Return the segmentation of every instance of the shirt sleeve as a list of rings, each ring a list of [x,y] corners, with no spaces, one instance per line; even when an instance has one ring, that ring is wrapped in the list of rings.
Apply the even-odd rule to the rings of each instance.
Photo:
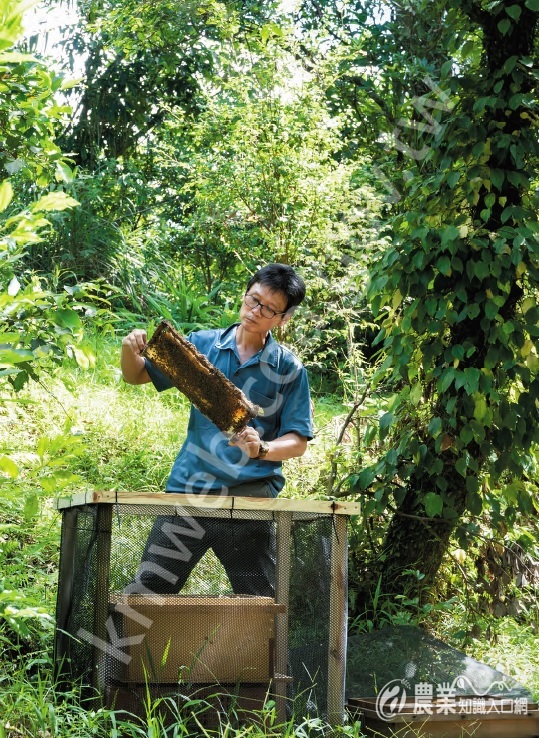
[[[283,396],[283,400],[280,420],[279,437],[287,433],[294,432],[310,440],[314,437],[312,417],[311,400],[307,372],[302,366],[294,380],[282,388]]]
[[[149,360],[145,358],[146,369],[151,380],[156,389],[160,392],[170,388],[174,386],[171,380],[152,364]]]

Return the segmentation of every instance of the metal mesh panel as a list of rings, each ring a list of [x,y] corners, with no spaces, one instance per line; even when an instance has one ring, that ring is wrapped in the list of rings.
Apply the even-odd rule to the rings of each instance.
[[[230,694],[245,699],[252,708],[260,709],[267,697],[275,698],[283,715],[312,713],[323,715],[335,708],[335,697],[343,685],[331,685],[331,662],[345,659],[346,573],[341,560],[336,570],[332,557],[337,539],[334,516],[326,514],[248,510],[196,510],[196,517],[189,509],[160,505],[100,505],[77,506],[64,511],[57,614],[56,655],[60,674],[85,686],[91,696],[110,705],[139,713],[146,686],[154,696],[173,695],[180,701],[194,694]],[[331,600],[336,578],[342,579],[338,603]]]
[[[409,626],[388,626],[378,631],[352,636],[348,641],[347,678],[347,693],[350,698],[374,698],[386,685],[403,684],[411,695],[422,685],[446,685],[451,687],[447,694],[458,697],[473,695],[503,696],[512,698],[531,697],[530,692],[513,678],[468,656],[421,629]]]

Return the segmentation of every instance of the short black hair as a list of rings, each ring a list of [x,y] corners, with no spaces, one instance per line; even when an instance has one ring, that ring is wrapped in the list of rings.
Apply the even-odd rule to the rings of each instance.
[[[286,312],[291,309],[299,305],[304,299],[306,292],[306,287],[304,281],[294,269],[289,265],[278,263],[270,263],[256,272],[250,279],[246,288],[246,293],[254,284],[258,283],[267,287],[272,291],[278,291],[282,293],[286,296],[287,302]]]

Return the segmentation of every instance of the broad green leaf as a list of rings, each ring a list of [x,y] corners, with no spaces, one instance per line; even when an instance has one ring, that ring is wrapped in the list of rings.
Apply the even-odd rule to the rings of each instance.
[[[31,494],[26,498],[24,506],[23,514],[26,521],[29,521],[36,517],[39,511],[39,502],[37,494]]]
[[[459,435],[460,438],[463,442],[466,447],[473,439],[474,437],[473,431],[469,424],[465,424],[462,428]]]
[[[441,378],[440,390],[442,393],[447,391],[453,382],[455,378],[455,371],[452,367],[444,371],[444,373]]]
[[[485,199],[485,203],[488,208],[492,208],[494,205],[496,201],[496,196],[494,193],[490,193],[486,195]]]
[[[476,492],[468,492],[466,499],[466,505],[468,510],[473,514],[477,516],[481,514],[483,506],[482,497]]]
[[[363,438],[363,442],[364,446],[368,447],[374,440],[377,436],[378,432],[378,428],[373,425],[368,425]]]
[[[81,205],[79,202],[65,193],[60,191],[55,191],[43,196],[37,201],[32,204],[31,208],[33,212],[38,212],[59,211]]]
[[[394,417],[393,413],[388,412],[386,413],[385,413],[381,416],[379,421],[379,425],[381,429],[387,429],[392,425],[394,418]]]
[[[357,476],[357,481],[355,485],[354,484],[354,489],[365,490],[371,485],[374,480],[376,476],[376,472],[374,468],[368,468],[361,471]]]
[[[474,476],[467,476],[466,481],[466,488],[469,494],[474,494],[478,493],[480,488],[480,484],[478,478]]]
[[[499,190],[501,189],[505,178],[505,174],[503,170],[499,169],[491,169],[490,174],[491,180],[494,187]]]
[[[477,49],[476,45],[473,41],[469,40],[463,44],[461,49],[461,53],[464,59],[465,58],[475,53]]]
[[[477,392],[478,390],[481,374],[480,370],[473,367],[469,367],[464,370],[464,378],[465,376],[464,386],[468,394],[472,394]]]
[[[0,348],[0,365],[6,365],[11,366],[30,360],[34,358],[32,351],[25,349]]]
[[[514,503],[518,503],[519,494],[523,487],[523,483],[519,480],[517,480],[508,484],[504,486],[503,492],[503,496],[510,502]]]
[[[486,317],[492,320],[497,316],[498,312],[498,307],[493,300],[487,300],[485,307],[485,313]]]
[[[467,306],[467,311],[468,317],[472,319],[476,318],[479,314],[480,312],[480,308],[478,304],[476,303],[472,303]]]
[[[444,230],[441,237],[441,242],[443,246],[459,238],[459,229],[455,226],[451,225]]]
[[[423,500],[424,507],[428,517],[433,517],[440,516],[442,512],[443,508],[443,501],[442,497],[438,494],[433,492],[428,492],[425,496]]]
[[[489,369],[493,369],[497,364],[499,360],[500,353],[498,348],[492,345],[488,350],[485,358],[484,363],[485,368]]]
[[[47,436],[43,436],[39,438],[36,448],[36,451],[42,463],[44,461],[45,455],[49,449],[51,441]]]
[[[465,457],[459,457],[455,463],[455,467],[458,473],[464,478],[466,477],[467,471],[467,463]]]
[[[63,80],[60,89],[63,90],[71,89],[76,86],[80,84],[84,81],[84,77],[80,77],[76,78],[71,78]]]
[[[410,391],[410,400],[413,405],[418,405],[421,401],[423,390],[422,386],[420,382],[415,382],[412,387]]]
[[[57,310],[54,314],[54,319],[57,324],[70,329],[73,331],[78,331],[82,326],[81,320],[78,314],[73,310],[66,308]]]
[[[524,98],[524,96],[522,93],[518,93],[514,95],[509,99],[509,107],[513,110],[515,110],[521,106]]]
[[[486,398],[478,394],[475,398],[474,417],[476,420],[481,421],[486,417],[488,408]]]
[[[454,189],[460,178],[460,172],[456,171],[451,171],[447,177],[447,181],[451,189]]]
[[[11,184],[8,180],[4,180],[0,185],[0,212],[4,211],[8,206],[13,196],[13,189]]]
[[[478,261],[475,265],[475,273],[477,277],[481,280],[486,279],[490,274],[490,270],[489,265],[482,261]]]
[[[448,484],[446,478],[442,476],[437,476],[435,482],[436,482],[436,486],[443,492],[447,490]]]
[[[452,269],[451,268],[451,262],[448,256],[443,255],[436,262],[436,266],[441,273],[447,276],[451,274]]]
[[[520,18],[522,10],[520,6],[516,4],[515,4],[508,7],[505,7],[505,12],[512,18],[517,21]],[[507,70],[510,71],[512,70]]]
[[[442,429],[442,421],[440,417],[435,417],[431,419],[428,427],[428,431],[432,437],[437,437],[440,433]]]
[[[21,337],[21,332],[15,332],[11,331],[1,332],[0,330],[0,344],[10,344],[15,343],[20,341]]]
[[[17,465],[8,457],[4,456],[0,458],[0,471],[6,474],[10,477],[14,479],[19,475],[19,470]]]
[[[84,351],[75,346],[71,346],[70,349],[76,361],[78,366],[85,370],[87,370],[90,366],[90,360]]]
[[[59,161],[56,164],[56,178],[58,181],[62,181],[66,183],[71,183],[74,177],[73,172],[69,166],[65,162]],[[77,201],[72,201],[75,203]]]
[[[278,37],[282,37],[283,31],[281,27],[274,22],[271,22],[266,24],[261,28],[260,33],[261,39],[264,44],[266,44],[270,37],[274,36]]]

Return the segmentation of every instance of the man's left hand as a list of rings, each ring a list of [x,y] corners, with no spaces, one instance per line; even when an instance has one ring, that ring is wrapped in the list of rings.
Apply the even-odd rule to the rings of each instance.
[[[247,426],[230,438],[229,445],[238,446],[249,458],[254,459],[259,455],[260,447],[260,435],[254,428]]]

